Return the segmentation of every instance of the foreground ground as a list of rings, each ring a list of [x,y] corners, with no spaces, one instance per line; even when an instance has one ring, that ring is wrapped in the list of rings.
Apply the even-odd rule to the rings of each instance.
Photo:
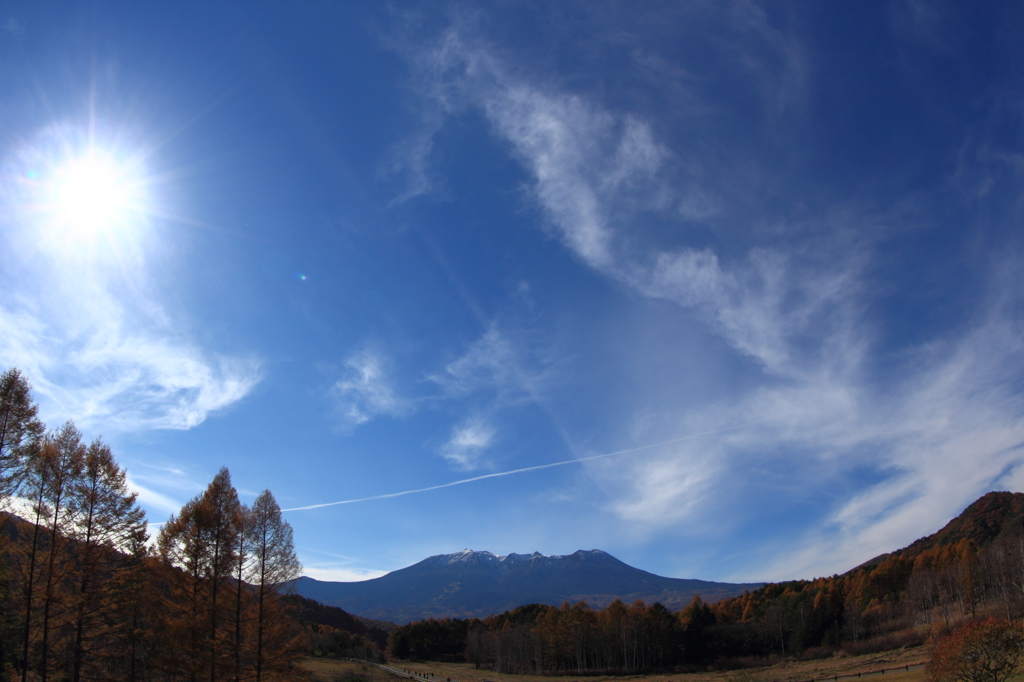
[[[884,674],[885,682],[924,682],[926,678],[921,665],[927,660],[927,650],[924,646],[854,657],[824,659],[809,661],[788,661],[765,667],[740,670],[681,674],[603,676],[566,676],[554,677],[522,675],[509,675],[476,669],[469,663],[449,663],[392,661],[388,666],[426,675],[433,675],[432,682],[445,682],[450,678],[452,682],[551,682],[557,680],[572,682],[800,682],[838,677],[847,682],[870,676],[872,672],[885,668],[911,667],[910,671],[889,671]],[[370,682],[398,682],[396,678],[377,668],[355,663],[322,659],[306,659],[303,665],[312,673],[315,680],[326,682],[337,682],[359,676]]]
[[[317,682],[341,682],[348,679],[353,682],[360,678],[366,682],[398,682],[399,678],[395,677],[376,667],[344,660],[338,660],[315,658],[307,658],[302,661],[301,666],[309,671],[313,680]]]

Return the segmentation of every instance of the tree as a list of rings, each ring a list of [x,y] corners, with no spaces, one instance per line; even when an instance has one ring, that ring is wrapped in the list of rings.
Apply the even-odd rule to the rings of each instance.
[[[75,483],[72,493],[75,520],[68,530],[76,542],[75,583],[75,631],[72,658],[72,681],[79,682],[89,654],[102,649],[106,657],[114,656],[122,643],[130,642],[129,623],[112,615],[120,605],[117,598],[125,586],[127,572],[132,570],[137,562],[132,560],[145,553],[146,529],[145,513],[137,505],[137,495],[128,489],[125,471],[117,465],[109,448],[97,438],[86,451],[81,475]]]
[[[38,410],[30,395],[30,384],[17,368],[10,368],[0,376],[0,505],[5,505],[13,497],[24,480],[27,468],[41,441],[45,428],[37,416]],[[0,603],[0,658],[0,668],[4,665],[13,652],[12,632],[14,628],[9,624],[14,617],[12,600],[4,598]],[[5,533],[0,536],[0,572],[5,578],[4,591],[8,589],[6,582],[10,569],[7,560],[9,536]],[[10,517],[6,515],[0,522],[0,529],[9,522]],[[23,654],[27,653],[27,641]],[[38,533],[33,539],[38,541]]]
[[[161,630],[161,667],[171,672],[186,676],[191,682],[195,682],[203,663],[204,642],[206,630],[204,626],[205,605],[204,601],[208,537],[204,530],[205,513],[202,498],[197,497],[185,504],[178,514],[172,514],[158,535],[158,552],[163,562],[181,570],[169,572],[169,584],[166,592],[161,594],[164,626]]]
[[[474,619],[469,625],[467,630],[466,647],[464,653],[466,660],[474,664],[475,669],[479,670],[481,666],[486,660],[486,651],[484,637],[486,629],[484,625],[481,621]]]
[[[34,516],[34,522],[32,526],[31,541],[20,545],[24,556],[21,563],[24,568],[24,575],[22,576],[24,617],[22,633],[21,681],[26,682],[28,673],[30,656],[34,596],[36,588],[37,563],[40,552],[40,540],[43,518],[49,515],[46,499],[48,492],[50,467],[46,466],[44,459],[38,452],[30,461],[25,470],[24,493],[28,500]]]
[[[240,504],[227,469],[222,467],[203,494],[186,503],[178,515],[172,515],[158,536],[158,549],[163,560],[183,570],[168,598],[167,607],[173,615],[164,636],[167,647],[165,664],[174,671],[196,681],[202,668],[207,668],[211,682],[215,682],[223,666],[220,625],[226,620],[221,612],[226,610],[224,600],[220,599],[221,588],[229,584],[235,560],[235,548],[242,525]],[[177,655],[170,652],[177,649]]]
[[[40,671],[40,682],[46,682],[50,666],[49,650],[53,611],[62,599],[61,584],[72,564],[66,552],[69,544],[69,531],[74,518],[73,491],[81,474],[86,450],[82,443],[81,434],[70,420],[54,434],[45,438],[39,454],[39,464],[45,471],[44,479],[48,481],[42,496],[46,506],[46,528],[48,532],[49,548],[44,581]]]
[[[19,482],[26,463],[26,458],[39,443],[43,435],[45,427],[37,416],[38,409],[30,395],[30,384],[17,368],[10,368],[0,376],[0,498],[9,498],[14,492]]]
[[[968,622],[934,644],[928,666],[928,675],[936,682],[1004,682],[1017,672],[1024,650],[1024,627],[1021,623],[992,618],[982,622]]]
[[[240,505],[239,510],[241,522],[240,531],[237,535],[234,550],[233,578],[235,582],[235,599],[233,657],[234,661],[234,682],[240,682],[242,678],[244,645],[243,638],[243,628],[248,619],[247,610],[252,596],[245,581],[251,559],[251,534],[252,517],[251,510],[244,505]]]
[[[81,434],[70,420],[54,433],[48,434],[28,459],[23,474],[23,492],[33,513],[34,519],[30,542],[21,544],[23,570],[24,604],[23,648],[21,666],[22,680],[26,680],[31,659],[34,620],[38,620],[39,644],[39,678],[44,682],[49,675],[51,634],[61,608],[66,605],[65,580],[74,563],[68,551],[71,542],[69,533],[75,517],[74,488],[81,473],[86,449],[81,441]],[[37,593],[42,602],[42,614],[36,619],[35,608]]]
[[[716,623],[716,617],[708,605],[701,599],[699,595],[695,593],[690,604],[680,613],[679,620],[681,628],[684,633],[685,656],[688,662],[695,663],[701,663],[711,656],[705,631]]]
[[[291,526],[282,518],[280,507],[269,490],[264,490],[255,500],[251,509],[249,528],[251,540],[252,565],[250,581],[255,588],[257,605],[256,626],[256,681],[260,682],[265,669],[286,666],[298,651],[298,641],[286,628],[288,618],[283,614],[280,599],[282,589],[298,577],[301,566],[295,554]]]
[[[243,523],[242,513],[236,490],[232,485],[228,468],[222,467],[203,495],[205,503],[210,541],[208,546],[211,553],[208,565],[208,575],[211,599],[209,616],[210,640],[209,662],[210,682],[216,682],[221,655],[220,639],[218,631],[224,604],[220,599],[221,587],[226,585],[231,576],[235,561],[235,549]]]

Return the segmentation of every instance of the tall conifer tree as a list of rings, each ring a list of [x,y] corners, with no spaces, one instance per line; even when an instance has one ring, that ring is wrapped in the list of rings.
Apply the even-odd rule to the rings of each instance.
[[[256,591],[257,610],[256,621],[256,681],[261,682],[263,674],[268,668],[286,665],[294,655],[297,645],[294,635],[288,631],[284,623],[287,619],[282,612],[280,597],[282,589],[298,577],[301,567],[295,553],[291,526],[282,518],[280,507],[269,490],[264,490],[252,504],[250,527],[252,542],[252,571],[250,580]]]
[[[35,595],[43,520],[49,513],[47,502],[51,468],[47,466],[41,452],[37,450],[29,460],[25,469],[25,474],[23,494],[28,499],[34,519],[30,540],[21,544],[21,549],[24,555],[22,562],[24,573],[22,577],[23,597],[22,653],[20,662],[21,682],[26,682],[30,661]]]
[[[30,383],[17,368],[10,368],[0,376],[0,509],[5,509],[25,478],[25,473],[33,455],[36,451],[44,432],[44,424],[37,418],[38,409],[31,397]],[[15,606],[11,598],[5,598],[0,601],[0,670],[14,657],[16,645],[14,632]],[[3,578],[5,595],[10,586],[8,582],[11,568],[7,561],[9,538],[5,532],[0,537],[0,574]],[[4,516],[0,522],[0,529],[9,522],[9,517]]]
[[[6,499],[14,493],[26,464],[26,459],[38,445],[44,433],[44,426],[37,416],[38,409],[30,395],[30,384],[17,368],[10,368],[0,376],[0,499]]]
[[[226,621],[221,612],[225,610],[225,596],[222,588],[227,587],[235,562],[235,547],[242,528],[241,506],[235,489],[232,485],[228,468],[222,468],[208,487],[204,495],[209,515],[210,550],[213,552],[209,562],[211,594],[209,633],[209,682],[215,682],[223,653],[220,632],[221,623]]]
[[[185,656],[171,657],[169,663],[192,680],[197,680],[201,669],[205,669],[211,682],[215,682],[221,669],[225,667],[223,640],[228,639],[222,625],[231,621],[223,614],[230,606],[230,599],[223,599],[224,592],[231,579],[235,560],[235,548],[242,525],[241,508],[227,468],[222,468],[201,496],[185,504],[179,515],[170,517],[158,537],[158,546],[162,558],[186,572],[178,593],[188,594],[184,605],[172,598],[167,604],[177,612],[177,627],[185,637],[172,637],[167,644],[177,647],[186,646]]]
[[[52,436],[45,440],[40,454],[43,467],[48,469],[49,484],[44,497],[48,505],[47,526],[49,545],[43,596],[43,602],[40,677],[41,682],[47,682],[50,666],[50,646],[54,612],[62,600],[61,583],[73,562],[65,553],[69,543],[69,533],[75,514],[73,493],[82,472],[86,449],[82,442],[81,432],[69,421]]]
[[[134,564],[130,559],[145,551],[146,530],[145,513],[137,506],[137,495],[128,489],[125,471],[117,465],[108,446],[97,440],[89,446],[84,459],[83,471],[73,490],[75,513],[72,535],[77,542],[75,578],[75,628],[72,667],[72,682],[79,682],[88,656],[96,650],[103,650],[109,658],[129,639],[126,623],[113,615],[119,606],[117,597],[125,581],[125,574]]]
[[[205,531],[207,513],[202,497],[188,501],[177,515],[171,515],[158,536],[158,550],[162,560],[181,571],[167,571],[168,589],[160,595],[163,599],[161,606],[164,621],[159,636],[159,647],[158,665],[168,672],[195,682],[205,661],[207,572],[209,536]]]

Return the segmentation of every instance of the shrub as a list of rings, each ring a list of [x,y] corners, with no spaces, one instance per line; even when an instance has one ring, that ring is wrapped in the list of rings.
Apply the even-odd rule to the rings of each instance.
[[[1024,628],[1021,623],[992,618],[986,621],[978,621],[964,624],[934,644],[927,669],[929,677],[936,682],[1004,682],[1016,672],[1024,654]]]

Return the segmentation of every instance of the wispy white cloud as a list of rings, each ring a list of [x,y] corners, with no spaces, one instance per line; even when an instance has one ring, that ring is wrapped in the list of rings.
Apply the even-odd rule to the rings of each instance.
[[[650,125],[629,113],[617,114],[580,97],[509,76],[510,70],[480,44],[452,28],[431,54],[430,63],[437,65],[434,77],[445,84],[445,106],[450,107],[455,94],[483,109],[496,130],[531,173],[533,195],[551,227],[569,249],[590,266],[651,296],[706,309],[726,339],[739,349],[779,371],[786,362],[786,338],[820,322],[820,313],[844,304],[855,293],[853,277],[862,265],[858,244],[844,237],[863,225],[842,225],[843,219],[831,218],[816,231],[821,243],[811,250],[759,246],[725,264],[712,248],[651,249],[641,241],[643,213],[682,214],[689,218],[716,212],[708,198],[714,193],[697,180],[701,169],[693,159],[683,166],[670,162],[675,154],[655,138]],[[758,24],[758,18],[743,10],[740,23]],[[785,49],[781,36],[774,36],[779,50]],[[833,258],[841,248],[847,252],[840,261]]]
[[[612,509],[622,518],[648,528],[674,524],[692,517],[702,501],[712,492],[711,488],[723,478],[723,460],[715,457],[716,452],[689,447],[685,447],[643,456],[641,465],[634,462],[627,466],[607,466],[595,476],[621,488],[617,493],[612,486],[607,489],[613,493]]]
[[[185,475],[185,472],[180,468],[171,466],[155,465],[147,463],[143,463],[142,466],[153,470],[165,472],[179,477]]]
[[[449,362],[441,369],[425,376],[424,380],[430,391],[405,396],[396,389],[396,372],[390,359],[377,348],[367,347],[353,353],[345,361],[342,376],[330,389],[345,427],[353,428],[383,416],[395,418],[407,417],[426,405],[435,406],[442,404],[458,409],[459,401],[472,397],[474,405],[471,416],[453,428],[450,439],[437,450],[444,458],[463,469],[475,468],[478,457],[487,447],[485,434],[495,432],[480,415],[497,411],[525,400],[538,401],[549,377],[550,368],[544,366],[534,351],[492,322],[480,336],[466,347],[462,355]]]
[[[387,368],[387,361],[379,352],[369,349],[364,349],[353,354],[346,359],[344,376],[334,384],[332,390],[339,404],[341,416],[348,425],[357,426],[379,416],[387,416],[398,417],[409,413],[413,407],[410,402],[398,396],[393,388]]]
[[[0,363],[21,368],[29,376],[51,420],[73,419],[86,427],[100,427],[109,431],[131,431],[143,429],[189,429],[203,422],[210,414],[228,407],[248,395],[261,378],[260,363],[254,359],[233,358],[203,351],[163,325],[134,314],[102,287],[96,287],[81,304],[65,292],[46,291],[37,299],[25,293],[0,304]]]
[[[321,564],[308,564],[304,562],[301,574],[317,580],[337,582],[356,582],[368,580],[383,576],[389,572],[379,570],[347,568]]]
[[[465,353],[445,366],[443,372],[432,374],[429,378],[453,395],[463,395],[482,390],[491,390],[502,393],[529,391],[535,379],[523,370],[519,348],[493,323],[483,334],[468,347]]]
[[[496,431],[494,427],[480,418],[472,418],[454,427],[450,438],[440,449],[441,456],[461,468],[467,470],[476,468],[483,453],[491,447],[495,439]]]
[[[144,507],[150,510],[161,512],[166,515],[177,514],[181,509],[183,505],[182,501],[176,500],[146,485],[142,485],[135,479],[129,477],[127,482],[130,490],[137,493],[139,503]]]
[[[647,125],[628,116],[618,119],[571,96],[553,97],[522,85],[498,89],[495,97],[483,103],[501,133],[513,144],[518,155],[529,165],[536,180],[534,189],[540,203],[568,246],[592,266],[607,270],[613,265],[613,232],[609,222],[609,207],[603,197],[625,191],[631,193],[650,181],[665,155],[664,149],[654,143]],[[594,164],[595,158],[606,158],[608,163]],[[607,150],[606,140],[616,140]]]
[[[934,531],[984,492],[993,489],[1022,490],[1020,472],[1024,457],[1024,404],[1016,389],[1024,375],[1020,327],[998,311],[962,337],[921,348],[913,368],[882,390],[857,385],[848,377],[829,375],[786,386],[763,388],[743,398],[738,404],[713,407],[685,419],[727,422],[753,418],[754,424],[697,448],[650,458],[639,474],[632,467],[595,469],[597,475],[613,483],[657,469],[659,476],[629,486],[616,507],[630,518],[656,525],[677,521],[691,510],[697,518],[714,507],[723,490],[738,490],[753,497],[762,484],[757,472],[782,466],[789,472],[792,495],[813,494],[822,488],[850,492],[838,498],[834,511],[803,535],[787,538],[782,552],[777,539],[761,550],[768,556],[730,577],[738,579],[776,579],[829,574],[847,569],[877,554],[905,546],[913,540]],[[857,471],[872,471],[878,482],[862,486],[847,484]],[[694,510],[694,498],[702,503]]]
[[[170,514],[179,512],[185,501],[201,493],[207,484],[211,471],[200,471],[188,466],[180,467],[170,465],[149,453],[130,457],[126,464],[129,488],[138,493],[140,504],[151,513],[151,517],[161,522]]]
[[[548,391],[556,379],[557,368],[544,353],[529,340],[530,334],[526,329],[514,334],[493,321],[482,334],[468,346],[463,354],[446,365],[443,370],[429,375],[428,380],[442,389],[444,401],[456,408],[461,404],[470,415],[453,427],[449,440],[439,449],[439,453],[449,462],[462,469],[471,470],[484,464],[483,454],[492,447],[503,412],[528,403],[548,412]]]

